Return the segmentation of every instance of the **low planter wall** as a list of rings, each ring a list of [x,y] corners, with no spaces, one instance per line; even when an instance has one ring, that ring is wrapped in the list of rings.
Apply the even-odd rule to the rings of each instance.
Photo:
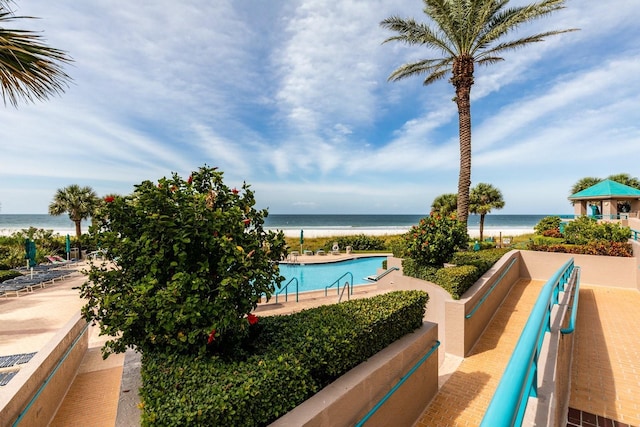
[[[522,261],[519,251],[514,250],[507,253],[491,268],[464,294],[460,300],[445,301],[445,318],[446,352],[459,357],[465,357],[479,338],[516,281],[520,278],[520,265]]]
[[[437,343],[438,325],[426,321],[421,328],[402,338],[345,374],[312,397],[270,425],[274,427],[325,426],[329,427],[352,426],[359,422]],[[368,420],[366,425],[412,425],[438,391],[438,358],[436,349],[404,382]]]
[[[0,396],[0,418],[2,425],[39,426],[49,424],[71,384],[88,347],[87,323],[78,312],[27,364],[21,366],[19,371],[7,385],[3,386]]]

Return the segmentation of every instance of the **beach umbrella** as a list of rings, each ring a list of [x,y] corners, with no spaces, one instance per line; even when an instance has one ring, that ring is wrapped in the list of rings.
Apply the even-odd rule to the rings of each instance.
[[[70,252],[71,242],[69,234],[67,234],[65,240],[65,248],[67,255],[67,260],[71,259],[70,258]]]
[[[34,242],[27,238],[26,240],[25,238],[25,258],[27,261],[27,267],[33,267],[37,264],[36,261],[36,247],[35,242]]]
[[[302,255],[302,251],[304,240],[304,233],[302,229],[301,228],[300,237],[300,243],[301,249],[300,247],[300,252]]]

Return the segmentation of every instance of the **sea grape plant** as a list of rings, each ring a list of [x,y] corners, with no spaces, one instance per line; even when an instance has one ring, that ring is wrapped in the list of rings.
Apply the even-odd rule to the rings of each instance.
[[[223,172],[205,165],[185,180],[175,173],[156,182],[145,181],[136,186],[132,194],[125,196],[109,195],[94,215],[90,235],[106,256],[106,262],[93,264],[88,272],[88,279],[81,287],[81,296],[88,301],[81,311],[86,319],[99,324],[101,332],[112,337],[103,346],[103,357],[134,347],[143,352],[156,349],[166,352],[202,354],[211,349],[223,351],[225,346],[234,346],[258,319],[251,314],[262,296],[270,297],[282,280],[277,263],[286,253],[283,232],[264,231],[263,224],[269,212],[255,209],[255,196],[246,182],[240,190],[227,187],[223,182]]]
[[[450,260],[453,255],[458,249],[466,247],[468,240],[468,236],[465,223],[457,221],[453,215],[449,216],[444,216],[437,213],[433,213],[429,216],[421,219],[418,225],[413,226],[405,235],[407,246],[405,255],[414,260],[420,265],[428,266],[437,266],[441,267],[444,263]]]

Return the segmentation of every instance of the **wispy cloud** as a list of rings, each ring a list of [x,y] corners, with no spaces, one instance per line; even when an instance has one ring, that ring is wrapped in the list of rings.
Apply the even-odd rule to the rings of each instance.
[[[114,5],[95,0],[85,2],[32,0],[15,4],[18,14],[43,18],[22,23],[25,28],[42,30],[49,44],[68,51],[76,62],[66,70],[75,80],[66,93],[47,102],[4,109],[0,116],[0,199],[3,213],[43,213],[56,188],[73,183],[93,186],[100,194],[129,192],[139,181],[188,172],[206,163],[221,168],[232,187],[246,181],[253,185],[259,203],[276,213],[314,212],[335,213],[423,213],[438,194],[457,191],[458,159],[457,113],[451,85],[445,80],[425,88],[419,78],[390,83],[387,76],[401,64],[430,55],[426,49],[381,42],[391,35],[378,24],[390,15],[423,19],[420,0],[331,1],[327,0],[282,1],[275,4],[239,0],[171,2],[167,0],[145,0]],[[635,29],[640,9],[629,2],[612,7],[605,2],[569,2],[562,12],[522,28],[522,32],[576,27],[581,29],[505,55],[503,63],[477,68],[473,90],[473,182],[489,182],[501,189],[507,202],[503,213],[571,212],[566,196],[571,185],[585,175],[636,174],[640,135],[639,83],[640,37]],[[512,4],[527,4],[530,0],[512,0]]]

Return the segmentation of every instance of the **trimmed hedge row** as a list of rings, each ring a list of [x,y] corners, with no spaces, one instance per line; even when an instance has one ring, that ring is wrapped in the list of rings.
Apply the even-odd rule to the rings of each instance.
[[[397,291],[377,296],[309,309],[291,315],[260,318],[251,346],[255,352],[244,360],[228,360],[217,356],[197,358],[162,354],[144,354],[142,366],[143,387],[141,393],[143,404],[142,425],[223,425],[246,426],[266,425],[297,406],[335,379],[398,339],[421,326],[428,297],[424,291]]]
[[[404,275],[432,282],[440,286],[449,292],[454,299],[458,299],[487,271],[506,253],[511,250],[508,248],[497,248],[493,249],[485,250],[474,252],[468,251],[455,253],[452,258],[451,262],[455,267],[440,268],[433,266],[428,266],[420,265],[413,259],[407,258],[402,261]]]
[[[536,251],[553,252],[579,254],[624,257],[633,257],[633,249],[631,244],[627,242],[594,241],[583,245],[544,244],[529,243],[528,249]]]

